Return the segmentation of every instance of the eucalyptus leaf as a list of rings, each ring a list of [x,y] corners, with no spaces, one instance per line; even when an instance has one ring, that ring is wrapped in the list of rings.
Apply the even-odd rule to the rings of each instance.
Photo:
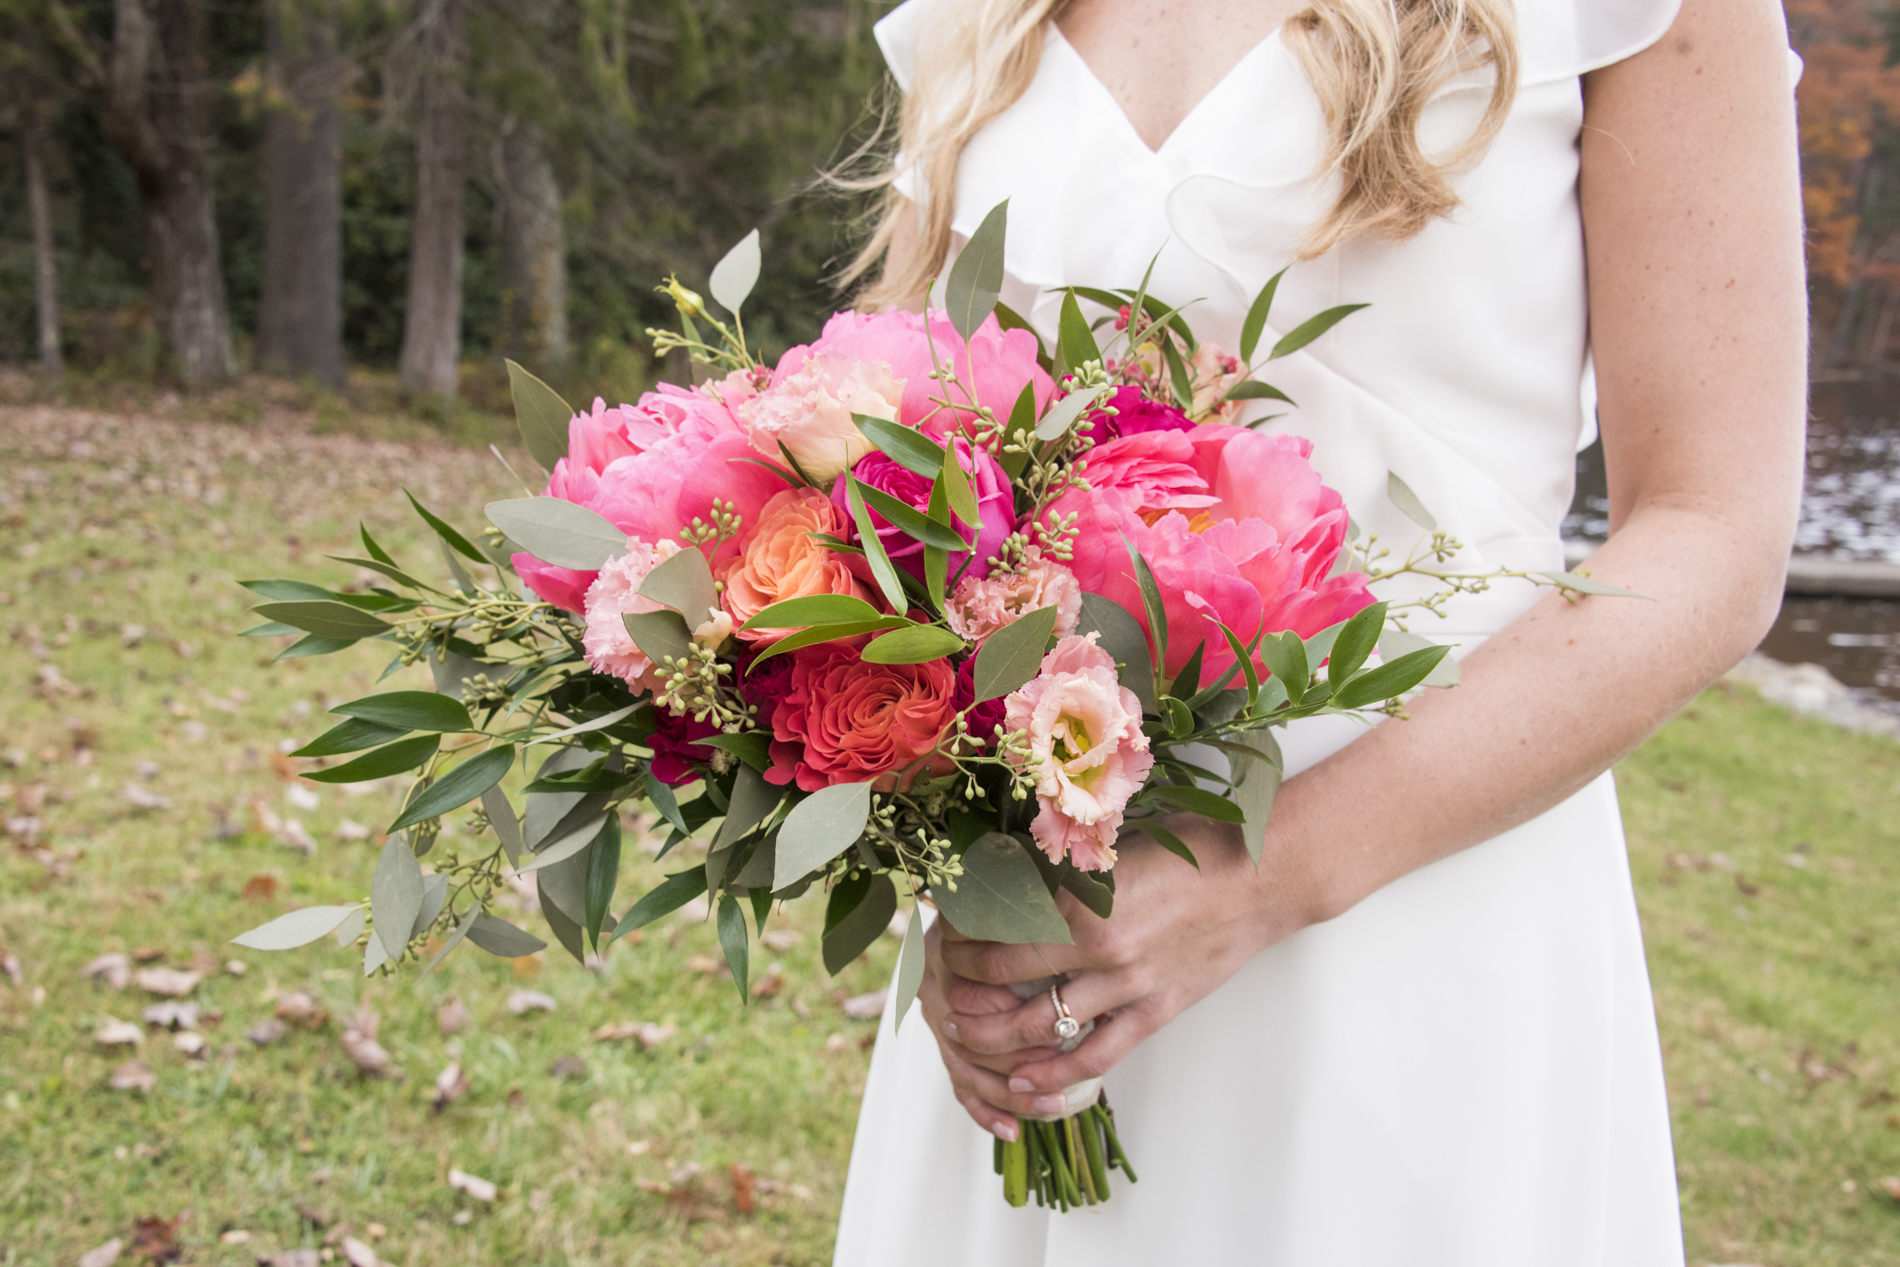
[[[774,891],[783,889],[830,862],[852,845],[864,831],[870,815],[872,783],[836,784],[810,794],[792,807],[780,827],[773,884]]]
[[[725,818],[713,846],[715,850],[732,846],[768,820],[784,799],[786,789],[766,782],[759,771],[750,765],[742,764],[737,770]]]
[[[1063,295],[1058,322],[1057,369],[1055,376],[1059,381],[1066,376],[1074,375],[1088,362],[1101,360],[1101,353],[1088,323],[1081,311],[1075,292],[1072,287]]]
[[[521,873],[540,871],[571,859],[589,846],[598,835],[605,821],[614,815],[601,811],[594,803],[605,798],[590,797],[577,807],[547,839],[536,847],[533,858],[516,868]]]
[[[533,557],[556,566],[582,571],[595,571],[627,552],[627,535],[601,515],[578,504],[555,497],[530,497],[491,502],[484,509],[491,523]]]
[[[294,644],[277,655],[273,662],[278,661],[331,654],[356,644],[357,638],[330,638],[312,633],[305,635]]]
[[[253,611],[268,620],[290,625],[321,637],[356,640],[390,632],[395,627],[373,615],[349,604],[331,600],[300,600],[259,604]]]
[[[742,910],[734,896],[728,892],[720,897],[717,914],[717,931],[722,950],[730,968],[743,1005],[748,1002],[749,948],[748,933]]]
[[[485,674],[492,667],[448,649],[432,649],[426,657],[437,693],[464,702],[468,680],[479,674]]]
[[[945,458],[938,477],[949,507],[956,517],[975,531],[981,526],[980,512],[969,477],[956,453],[954,440],[947,440],[944,448]],[[935,542],[940,546],[945,546],[944,542]]]
[[[1269,384],[1256,380],[1245,380],[1234,385],[1221,399],[1226,402],[1266,399],[1278,400],[1291,404],[1295,403],[1292,398],[1279,389]]]
[[[888,874],[880,874],[872,877],[863,897],[844,917],[826,930],[822,939],[822,957],[827,971],[834,976],[853,961],[887,929],[897,909],[896,891]]]
[[[888,1008],[893,1018],[893,1032],[901,1028],[920,987],[926,960],[924,945],[925,935],[922,903],[912,905],[901,949],[894,987]]]
[[[1233,771],[1234,783],[1232,799],[1243,813],[1242,833],[1244,843],[1256,866],[1260,861],[1272,806],[1283,778],[1283,761],[1276,741],[1267,729],[1239,731],[1234,740],[1235,746],[1246,748],[1256,754],[1253,760],[1237,760]]]
[[[977,655],[973,671],[974,703],[978,704],[1007,695],[1035,677],[1039,669],[1057,617],[1057,610],[1052,604],[1027,613],[987,638]]]
[[[504,791],[497,785],[489,788],[481,794],[481,801],[488,820],[505,852],[511,866],[518,865],[523,846],[522,830],[512,805]]]
[[[727,252],[713,269],[709,279],[709,290],[714,300],[730,312],[736,315],[755,286],[761,271],[762,258],[759,232],[755,227]]]
[[[1158,672],[1166,665],[1168,648],[1168,621],[1164,602],[1149,565],[1128,537],[1124,534],[1123,539],[1148,619],[1148,636],[1153,649],[1153,664]]]
[[[438,873],[423,876],[422,898],[417,915],[409,935],[411,941],[418,939],[433,925],[446,903],[449,877]]]
[[[1245,821],[1244,810],[1226,798],[1198,786],[1182,786],[1170,784],[1151,785],[1153,796],[1174,806],[1218,821],[1238,824]]]
[[[1651,601],[1647,595],[1613,586],[1584,575],[1566,571],[1562,572],[1541,572],[1532,574],[1564,589],[1587,595],[1639,598]]]
[[[1120,665],[1121,683],[1136,695],[1144,711],[1151,714],[1160,712],[1148,639],[1136,618],[1117,602],[1099,594],[1084,591],[1078,633],[1097,632],[1099,645]]]
[[[265,598],[277,601],[341,601],[341,597],[333,591],[306,581],[280,578],[260,578],[236,582],[242,587]]]
[[[426,977],[465,939],[475,923],[481,917],[482,911],[478,905],[469,909],[427,964],[421,975]]]
[[[748,766],[762,773],[771,768],[770,750],[771,736],[765,731],[754,731],[736,735],[715,735],[694,741],[694,745],[721,749],[737,757]]]
[[[712,610],[719,606],[718,592],[709,566],[703,553],[697,548],[687,547],[655,566],[642,581],[638,591],[642,596],[680,613],[689,627],[695,627],[708,619]]]
[[[420,866],[405,837],[390,836],[382,849],[371,883],[371,914],[374,921],[374,937],[382,943],[387,959],[397,959],[402,955],[422,904],[423,878]]]
[[[608,908],[617,884],[622,844],[622,836],[617,815],[609,813],[593,841],[585,877],[584,898],[585,919],[583,928],[588,938],[598,948],[599,933],[608,912]]]
[[[367,928],[367,908],[360,903],[349,908],[350,912],[331,934],[338,948],[350,945]]]
[[[427,734],[396,741],[341,765],[322,770],[306,772],[301,777],[314,782],[339,784],[370,781],[405,772],[422,765],[434,756],[440,744],[440,736]]]
[[[1028,463],[1030,443],[1035,433],[1037,403],[1034,380],[1025,383],[1013,406],[1006,425],[1004,448],[998,459],[1008,476],[1014,481]],[[1010,451],[1010,446],[1016,446],[1017,451]]]
[[[504,745],[471,758],[439,778],[409,804],[387,830],[392,833],[458,808],[495,787],[512,767],[516,749],[511,745]]]
[[[864,662],[890,665],[927,663],[961,651],[965,648],[964,640],[940,626],[913,624],[876,638],[862,649],[861,658]]]
[[[678,661],[686,660],[692,645],[691,632],[682,617],[675,611],[664,609],[651,612],[628,613],[622,616],[622,622],[633,642],[655,665],[663,665],[669,658]]]
[[[697,866],[671,876],[639,899],[622,917],[611,936],[616,939],[669,914],[707,891],[704,868]]]
[[[469,941],[481,949],[499,957],[512,959],[532,955],[545,948],[545,942],[501,918],[482,913],[475,920],[467,935]]]
[[[1073,944],[1072,936],[1036,866],[1020,842],[1000,832],[985,833],[962,854],[963,872],[953,893],[947,886],[932,886],[931,895],[945,918],[963,935],[974,939],[1011,943]]]
[[[1034,438],[1047,442],[1059,439],[1069,431],[1084,412],[1095,406],[1106,392],[1105,387],[1073,392],[1055,403],[1035,426],[1033,432]]]
[[[584,964],[586,960],[586,944],[583,930],[578,920],[571,916],[555,902],[544,884],[539,891],[538,897],[543,916],[556,938],[576,962]]]
[[[953,326],[966,344],[996,306],[1003,284],[1008,200],[1004,199],[988,212],[953,263],[945,284],[945,306]]]
[[[378,722],[352,718],[333,727],[314,740],[288,754],[295,757],[323,757],[358,751],[395,740],[408,733],[410,728],[385,725]]]
[[[550,473],[567,452],[570,420],[575,412],[562,397],[537,377],[512,360],[505,360],[518,427],[524,443],[537,463]]]
[[[454,527],[428,510],[405,488],[405,494],[418,514],[447,546],[471,561],[478,563],[491,563],[492,561]],[[466,587],[473,589],[472,583]]]
[[[1387,495],[1389,500],[1408,518],[1428,532],[1438,531],[1437,521],[1416,494],[1396,472],[1388,471]]]
[[[253,949],[267,951],[291,949],[315,942],[339,928],[352,912],[360,911],[359,906],[307,906],[288,913],[233,938],[231,943]]]
[[[642,706],[638,702],[553,733],[533,739],[526,747],[547,743],[559,743],[576,736],[604,729],[614,725],[632,715]]]

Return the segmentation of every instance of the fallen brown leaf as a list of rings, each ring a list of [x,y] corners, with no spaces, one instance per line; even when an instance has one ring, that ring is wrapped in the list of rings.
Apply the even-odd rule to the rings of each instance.
[[[784,987],[786,978],[781,963],[772,962],[765,973],[753,984],[752,993],[755,998],[769,998],[776,997]]]
[[[193,992],[202,979],[202,973],[162,967],[140,969],[133,976],[134,983],[149,993],[173,997],[183,997]]]
[[[289,1028],[282,1020],[272,1017],[259,1022],[246,1032],[246,1038],[257,1046],[267,1046],[279,1040],[288,1032]]]
[[[438,1074],[434,1084],[434,1092],[432,1100],[432,1109],[438,1113],[468,1090],[470,1085],[458,1061],[451,1063]]]
[[[471,1014],[459,998],[452,998],[437,1010],[436,1015],[440,1029],[445,1034],[453,1034],[466,1027],[472,1020]]]
[[[93,1033],[94,1040],[102,1045],[141,1045],[144,1037],[144,1030],[134,1022],[124,1021],[107,1015],[102,1018],[101,1026]]]
[[[275,1018],[310,1029],[317,1029],[328,1021],[328,1013],[308,991],[295,990],[279,995],[275,1010]]]
[[[275,876],[268,874],[257,874],[249,878],[244,884],[241,895],[245,900],[268,901],[274,900],[280,887],[280,882]]]
[[[375,1039],[378,1022],[377,1014],[365,1003],[351,1020],[339,1040],[346,1053],[362,1075],[375,1077],[388,1076],[392,1071],[392,1057]]]
[[[135,1256],[142,1257],[155,1264],[175,1262],[183,1252],[176,1239],[178,1230],[190,1213],[186,1211],[169,1220],[154,1216],[135,1218],[132,1233],[131,1250]]]
[[[448,1172],[447,1183],[453,1189],[461,1191],[473,1199],[487,1203],[495,1202],[498,1194],[497,1186],[493,1182],[453,1168]]]
[[[741,1163],[735,1162],[731,1164],[729,1173],[736,1207],[742,1215],[751,1215],[756,1212],[757,1204],[755,1193],[756,1179],[753,1173]]]
[[[112,1090],[134,1090],[147,1094],[156,1086],[156,1076],[142,1061],[135,1059],[122,1064],[111,1076],[108,1085]]]
[[[108,952],[95,958],[81,970],[82,977],[101,977],[114,990],[123,990],[131,981],[130,957],[121,952]]]
[[[506,1002],[507,1010],[516,1015],[522,1015],[531,1010],[552,1011],[557,1003],[551,996],[543,992],[517,988],[511,992]]]
[[[847,998],[840,1005],[846,1016],[856,1019],[875,1019],[881,1016],[884,1006],[886,991],[881,989],[876,991]]]
[[[142,1018],[148,1025],[185,1030],[196,1030],[200,1016],[200,1009],[196,1003],[185,1001],[168,1001],[148,1006],[143,1010]]]
[[[1900,1176],[1885,1176],[1876,1181],[1876,1185],[1891,1201],[1900,1202]]]
[[[555,1059],[548,1068],[548,1074],[552,1077],[566,1079],[584,1078],[588,1072],[585,1060],[577,1056],[569,1055]]]
[[[761,944],[772,950],[782,952],[794,948],[803,941],[803,934],[795,929],[781,928],[766,931],[758,937]]]
[[[79,1267],[111,1267],[119,1258],[123,1247],[120,1239],[114,1238],[81,1255],[77,1261]]]

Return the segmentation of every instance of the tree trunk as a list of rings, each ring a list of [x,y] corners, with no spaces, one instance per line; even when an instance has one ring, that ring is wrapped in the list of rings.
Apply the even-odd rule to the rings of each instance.
[[[559,191],[540,131],[531,125],[515,123],[506,129],[498,147],[496,176],[500,195],[500,269],[502,289],[501,349],[504,355],[532,364],[538,371],[560,369],[569,356],[566,302],[565,242]]]
[[[335,47],[336,19],[333,0],[267,0],[266,21],[269,97],[274,103],[266,122],[264,259],[257,343],[258,362],[276,369],[310,376],[335,391],[345,387],[345,368],[342,339],[342,273],[339,100],[345,69]]]
[[[403,343],[399,361],[400,382],[409,391],[455,398],[460,345],[461,289],[463,262],[463,203],[467,172],[467,99],[462,80],[467,60],[465,0],[424,0],[418,33],[424,66],[419,93],[416,145],[416,172]]]
[[[104,73],[106,91],[102,119],[111,141],[135,172],[139,184],[155,314],[160,335],[177,376],[190,383],[229,376],[235,367],[227,314],[205,134],[198,5],[192,0],[115,0],[113,46]]]
[[[29,117],[23,130],[28,205],[34,260],[39,370],[48,379],[58,379],[63,373],[56,265],[52,227],[43,159],[44,134],[38,117]]]

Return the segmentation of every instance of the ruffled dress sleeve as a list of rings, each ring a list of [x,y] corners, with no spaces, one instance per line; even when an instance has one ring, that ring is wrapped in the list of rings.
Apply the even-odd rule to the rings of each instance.
[[[1680,9],[1681,0],[1519,0],[1519,33],[1522,64],[1520,83],[1527,85],[1578,76],[1637,54],[1658,42],[1672,25]]]
[[[927,0],[906,0],[874,24],[873,33],[893,77],[902,91],[908,93],[911,87],[916,43]]]

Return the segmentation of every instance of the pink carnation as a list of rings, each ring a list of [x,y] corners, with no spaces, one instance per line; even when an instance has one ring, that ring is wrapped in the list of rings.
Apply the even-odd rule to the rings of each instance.
[[[674,541],[661,541],[655,546],[630,536],[627,553],[605,564],[585,595],[585,628],[583,643],[586,661],[594,670],[623,679],[637,691],[651,691],[659,685],[658,673],[649,658],[638,648],[626,630],[622,617],[628,614],[661,610],[661,605],[637,593],[642,582],[657,564],[679,553],[683,547]]]
[[[953,591],[945,614],[948,625],[958,636],[977,644],[1030,611],[1054,604],[1057,610],[1054,634],[1062,638],[1074,633],[1079,620],[1082,590],[1073,573],[1059,562],[1045,558],[1034,547],[1020,572],[993,572],[983,576],[967,576]]]
[[[1069,857],[1081,871],[1107,870],[1115,861],[1114,847],[1128,801],[1140,789],[1153,764],[1137,698],[1119,683],[1112,657],[1096,645],[1097,634],[1064,637],[1043,659],[1039,675],[1006,698],[1006,728],[1026,733],[1030,752],[1024,763],[1035,768],[1040,811],[1030,827],[1034,838],[1053,862]]]

